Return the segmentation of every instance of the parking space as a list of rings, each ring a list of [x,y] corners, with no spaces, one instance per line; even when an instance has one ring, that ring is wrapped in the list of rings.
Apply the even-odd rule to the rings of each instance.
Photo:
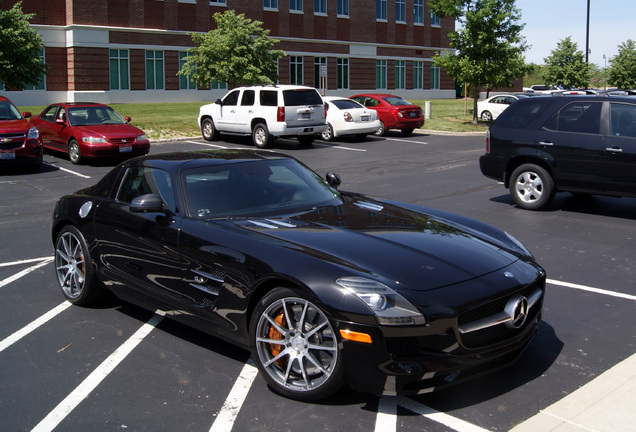
[[[341,140],[300,149],[294,141],[277,141],[274,149],[293,155],[322,175],[329,171],[340,173],[343,189],[414,203],[473,217],[508,231],[527,246],[549,273],[544,318],[536,337],[515,366],[440,392],[406,398],[377,397],[345,390],[326,402],[310,404],[291,401],[272,393],[250,364],[249,353],[171,321],[160,312],[154,314],[115,300],[99,308],[68,307],[57,287],[49,229],[52,207],[59,196],[93,184],[115,164],[74,165],[59,155],[46,153],[43,171],[33,174],[0,174],[0,233],[0,317],[0,429],[7,431],[38,430],[82,430],[297,431],[493,431],[510,430],[554,404],[636,353],[633,315],[636,304],[636,259],[633,255],[633,242],[636,235],[636,199],[590,198],[583,199],[560,193],[547,211],[531,212],[516,208],[504,187],[480,175],[477,159],[484,149],[483,136],[450,136],[419,134],[404,138],[398,133],[363,141]],[[153,144],[150,152],[246,147],[250,140],[235,138],[211,142],[197,139]]]

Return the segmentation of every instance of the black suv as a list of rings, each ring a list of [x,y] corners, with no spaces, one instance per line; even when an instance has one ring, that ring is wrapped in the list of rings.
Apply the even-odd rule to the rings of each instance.
[[[549,204],[556,191],[568,191],[573,193],[636,197],[636,97],[599,96],[539,96],[517,101],[505,110],[489,129],[486,139],[486,154],[480,157],[480,169],[485,176],[503,182],[519,207],[534,210],[542,208]]]

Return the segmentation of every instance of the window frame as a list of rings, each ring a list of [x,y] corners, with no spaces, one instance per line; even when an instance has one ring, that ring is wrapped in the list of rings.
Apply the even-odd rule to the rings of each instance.
[[[112,91],[130,90],[130,51],[127,49],[121,49],[109,48],[109,89]],[[113,65],[116,65],[115,76],[113,76]],[[113,86],[114,82],[112,78],[116,78],[117,87]],[[123,68],[125,68],[125,74],[121,73]],[[116,51],[116,55],[112,54]],[[125,52],[125,56],[121,55]],[[123,80],[125,77],[125,83]]]
[[[376,59],[376,90],[387,90],[387,59]]]
[[[406,22],[406,0],[395,0],[395,19],[396,23],[405,24]]]
[[[376,0],[376,21],[383,21],[383,22],[387,21],[387,0]]]
[[[348,90],[350,83],[349,79],[350,77],[349,70],[350,72],[349,62],[349,58],[337,58],[337,90]]]
[[[165,54],[163,50],[145,50],[145,76],[146,90],[165,90]],[[149,65],[151,65],[151,69],[149,71]]]

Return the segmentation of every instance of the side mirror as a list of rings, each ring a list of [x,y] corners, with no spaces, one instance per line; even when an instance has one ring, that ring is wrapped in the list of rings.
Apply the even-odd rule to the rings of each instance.
[[[129,123],[131,122],[131,117],[127,116],[125,117],[124,118],[127,123]]]
[[[130,205],[130,210],[135,213],[150,212],[164,212],[164,202],[158,195],[154,194],[147,194],[145,195],[139,196],[133,199]]]
[[[221,99],[218,99],[214,102],[217,104],[222,106],[223,104],[222,100]]]
[[[332,187],[337,189],[340,184],[341,184],[341,180],[338,174],[330,172],[329,171],[326,175],[326,180],[328,184]]]
[[[22,115],[24,118],[28,118],[32,117],[32,113],[28,111],[26,111],[22,113]]]

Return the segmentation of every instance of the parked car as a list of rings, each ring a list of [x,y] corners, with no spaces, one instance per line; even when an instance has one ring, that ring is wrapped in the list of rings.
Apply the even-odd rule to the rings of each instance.
[[[524,95],[494,95],[483,101],[478,101],[478,116],[484,121],[491,121],[495,119],[511,104],[520,99],[528,97]]]
[[[87,102],[65,102],[52,104],[45,108],[40,115],[32,118],[32,124],[37,127],[40,134],[45,148],[67,153],[72,163],[77,164],[81,163],[88,159],[103,157],[130,157],[148,154],[150,146],[150,142],[142,130],[130,124],[131,118],[122,116],[109,106],[104,104]]]
[[[524,92],[534,94],[550,94],[562,91],[562,88],[557,87],[557,86],[541,84],[536,84],[538,85],[533,85],[529,88],[525,87],[523,89]]]
[[[255,363],[273,390],[288,397],[308,401],[326,398],[347,383],[356,390],[381,394],[418,393],[460,382],[513,362],[529,343],[541,320],[546,276],[527,249],[505,232],[468,218],[414,205],[336,190],[341,179],[329,172],[324,180],[300,162],[283,154],[268,151],[235,149],[148,155],[123,162],[95,185],[58,200],[51,220],[57,280],[66,299],[79,306],[98,301],[104,290],[150,310],[166,310],[166,315],[251,351]]]
[[[30,112],[25,112],[21,114],[15,105],[6,97],[0,96],[0,166],[7,167],[20,167],[24,166],[37,170],[41,167],[43,160],[43,148],[41,139],[38,130],[30,124],[28,119],[32,116]]]
[[[251,135],[254,145],[259,148],[268,148],[274,138],[281,137],[296,137],[301,145],[311,145],[317,136],[327,129],[326,116],[326,108],[319,93],[315,88],[292,85],[265,85],[236,88],[214,103],[202,106],[199,113],[198,122],[205,140],[214,140],[218,138],[219,133],[242,135]]]
[[[424,115],[421,107],[410,102],[396,95],[384,94],[361,94],[350,97],[354,100],[366,107],[376,110],[381,123],[381,128],[374,134],[381,137],[387,130],[394,129],[400,129],[405,136],[409,135],[417,128],[421,128],[424,124]]]
[[[328,128],[321,135],[322,139],[326,141],[331,141],[336,137],[348,135],[354,135],[359,139],[365,138],[368,134],[376,132],[381,127],[376,110],[366,108],[352,99],[340,97],[327,96],[323,98],[327,108],[327,118]]]
[[[631,97],[574,96],[570,97],[540,96],[517,101],[505,110],[489,129],[486,138],[486,153],[480,157],[481,172],[488,177],[503,182],[519,207],[534,210],[543,208],[549,204],[557,191],[566,191],[578,194],[591,194],[636,197],[636,99]]]

